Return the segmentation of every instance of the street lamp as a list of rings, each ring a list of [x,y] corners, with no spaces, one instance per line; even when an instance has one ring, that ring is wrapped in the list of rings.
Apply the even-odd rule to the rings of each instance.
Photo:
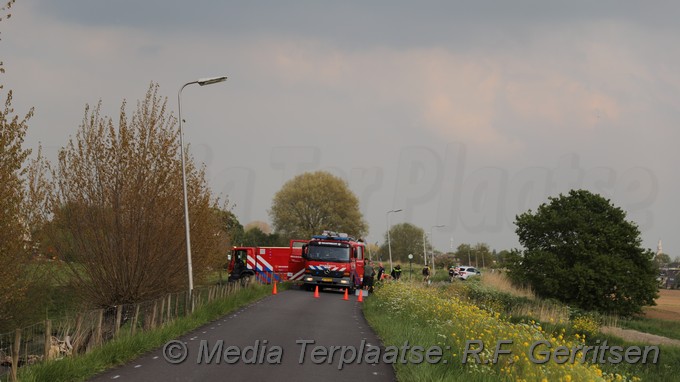
[[[422,239],[423,243],[423,251],[424,265],[426,268],[427,264],[427,254],[426,245],[427,233],[423,228],[423,235]]]
[[[414,255],[410,254],[408,256],[410,266],[409,275],[409,280],[411,280],[412,274],[412,262],[413,256]]]
[[[183,85],[178,92],[178,113],[179,123],[180,149],[182,173],[182,178],[184,205],[185,231],[189,287],[189,296],[192,306],[192,312],[193,310],[193,300],[192,296],[193,290],[193,279],[192,262],[190,236],[190,229],[188,205],[187,183],[185,161],[182,124],[181,109],[181,94],[183,89],[190,84],[198,84],[201,86],[213,84],[225,81],[228,78],[225,76],[219,77],[205,78],[189,82]]]
[[[432,266],[432,275],[434,275],[435,270],[434,251],[434,247],[432,244],[432,262],[431,260]],[[447,226],[445,225],[435,225],[431,227],[430,233],[430,237],[432,240],[433,232],[434,228],[442,228]]]
[[[389,213],[394,213],[402,211],[402,209],[397,209],[395,210],[394,210],[387,211],[386,215],[387,227],[388,250],[389,254],[390,267],[391,271],[393,269],[392,256],[391,250],[390,229]]]

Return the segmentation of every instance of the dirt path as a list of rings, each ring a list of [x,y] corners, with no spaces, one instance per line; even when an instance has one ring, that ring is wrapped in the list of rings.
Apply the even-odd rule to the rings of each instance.
[[[656,301],[657,305],[644,308],[645,317],[665,320],[680,321],[680,290],[669,290],[663,289],[659,291],[659,297]],[[601,332],[619,337],[627,341],[647,343],[656,345],[660,344],[680,346],[680,340],[672,339],[665,337],[629,329],[625,329],[614,327],[602,327]]]
[[[672,339],[657,335],[642,332],[630,329],[623,329],[615,327],[602,327],[600,332],[615,336],[631,342],[639,342],[657,345],[665,345],[680,346],[680,340]]]

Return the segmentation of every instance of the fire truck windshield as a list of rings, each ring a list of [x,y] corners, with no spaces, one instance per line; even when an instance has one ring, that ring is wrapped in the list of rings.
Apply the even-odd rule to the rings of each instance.
[[[337,243],[315,243],[313,242],[309,244],[308,249],[307,259],[314,261],[343,262],[350,262],[350,249],[349,245]]]

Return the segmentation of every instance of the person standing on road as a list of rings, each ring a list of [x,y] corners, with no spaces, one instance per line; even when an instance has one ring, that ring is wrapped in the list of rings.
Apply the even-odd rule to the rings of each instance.
[[[375,273],[375,271],[371,264],[371,260],[365,260],[364,272],[363,279],[363,289],[367,289],[369,293],[373,292],[373,280]]]

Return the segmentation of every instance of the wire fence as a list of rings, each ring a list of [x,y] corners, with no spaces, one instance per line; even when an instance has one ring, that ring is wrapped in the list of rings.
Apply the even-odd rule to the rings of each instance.
[[[47,320],[7,333],[0,333],[0,381],[16,381],[17,368],[48,360],[52,360],[86,353],[122,335],[134,335],[135,333],[148,331],[167,324],[178,318],[190,315],[195,309],[217,300],[225,299],[247,286],[248,280],[238,281],[224,284],[194,289],[191,299],[188,291],[169,294],[154,300],[133,304],[125,304],[103,309],[99,309],[82,312],[55,321]],[[275,274],[269,274],[270,281]]]

